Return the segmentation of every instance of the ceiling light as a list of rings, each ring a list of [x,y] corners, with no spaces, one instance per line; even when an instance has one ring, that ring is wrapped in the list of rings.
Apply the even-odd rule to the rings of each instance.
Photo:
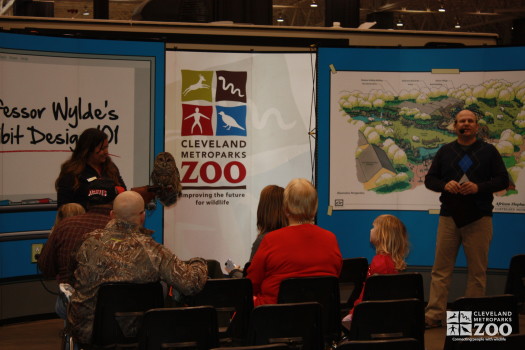
[[[318,5],[316,1],[317,0],[312,0],[311,5],[310,3],[310,7],[315,8],[319,7],[318,6]]]
[[[284,17],[283,19],[282,15],[279,15],[279,16],[276,21],[280,23],[284,22]]]
[[[443,5],[440,5],[440,8],[437,10],[440,12],[446,12],[445,7],[444,9]]]
[[[396,24],[397,27],[403,27],[404,25],[401,19],[400,18]]]
[[[90,13],[87,7],[85,7],[83,13],[84,16],[89,16],[90,14]]]
[[[462,27],[461,26],[459,22],[459,21],[455,24],[454,28],[458,29]]]

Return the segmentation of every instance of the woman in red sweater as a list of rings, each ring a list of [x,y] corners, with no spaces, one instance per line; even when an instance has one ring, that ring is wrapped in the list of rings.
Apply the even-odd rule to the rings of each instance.
[[[324,275],[339,276],[342,264],[342,259],[337,240],[334,234],[313,224],[318,204],[316,191],[312,184],[306,179],[294,179],[287,186],[284,192],[284,210],[288,220],[288,226],[268,233],[262,241],[249,266],[247,277],[252,281],[255,305],[270,304],[276,304],[280,283],[286,278]]]

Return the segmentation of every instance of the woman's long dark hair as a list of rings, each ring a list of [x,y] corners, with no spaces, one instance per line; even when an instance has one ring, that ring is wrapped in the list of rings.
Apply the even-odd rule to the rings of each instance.
[[[287,219],[284,212],[283,206],[284,188],[276,185],[267,185],[261,192],[257,212],[257,227],[260,234],[267,233],[279,229],[288,225]]]
[[[55,188],[58,192],[58,185],[63,178],[68,175],[73,175],[75,181],[73,188],[74,190],[78,189],[79,185],[78,177],[86,167],[89,157],[108,137],[103,131],[95,128],[86,129],[80,136],[70,159],[64,162],[61,166],[61,170],[59,175],[55,182]],[[116,185],[121,185],[118,174],[118,169],[112,161],[109,155],[102,166],[102,172],[108,177],[114,181]]]

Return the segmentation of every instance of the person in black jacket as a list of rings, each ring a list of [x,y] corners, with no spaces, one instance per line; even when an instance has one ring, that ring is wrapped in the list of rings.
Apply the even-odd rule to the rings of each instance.
[[[509,184],[508,173],[498,150],[492,145],[477,138],[478,124],[476,115],[471,110],[462,110],[455,116],[454,129],[458,136],[457,140],[443,146],[438,151],[425,178],[425,186],[432,191],[441,192],[440,200],[441,206],[439,222],[437,231],[435,259],[431,275],[432,279],[428,304],[426,308],[425,321],[427,328],[440,327],[445,314],[449,288],[456,258],[460,245],[462,245],[466,256],[468,273],[465,296],[470,297],[483,296],[485,292],[489,248],[492,236],[492,227],[493,193],[507,188]]]
[[[55,183],[55,188],[57,192],[57,202],[58,207],[64,204],[73,202],[81,204],[86,210],[87,208],[89,183],[95,179],[100,178],[112,180],[116,187],[120,188],[120,192],[124,191],[126,187],[118,169],[111,159],[108,153],[108,136],[101,130],[94,128],[87,128],[80,136],[70,158],[62,164],[60,173]]]

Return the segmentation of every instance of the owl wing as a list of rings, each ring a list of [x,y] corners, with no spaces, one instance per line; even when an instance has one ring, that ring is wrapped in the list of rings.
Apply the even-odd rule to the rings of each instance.
[[[160,185],[159,182],[158,174],[155,168],[155,166],[152,172],[150,177],[151,179],[151,181],[154,186],[158,186]]]
[[[160,152],[156,157],[154,162],[154,166],[151,173],[150,177],[153,185],[158,186],[162,185],[161,184],[161,175],[163,171],[164,165],[164,160],[163,162],[164,156],[164,152]]]
[[[182,184],[180,178],[180,174],[178,169],[175,163],[174,162],[175,166],[174,173],[173,179],[174,177],[174,188],[175,188],[177,193],[179,198],[182,194]]]

